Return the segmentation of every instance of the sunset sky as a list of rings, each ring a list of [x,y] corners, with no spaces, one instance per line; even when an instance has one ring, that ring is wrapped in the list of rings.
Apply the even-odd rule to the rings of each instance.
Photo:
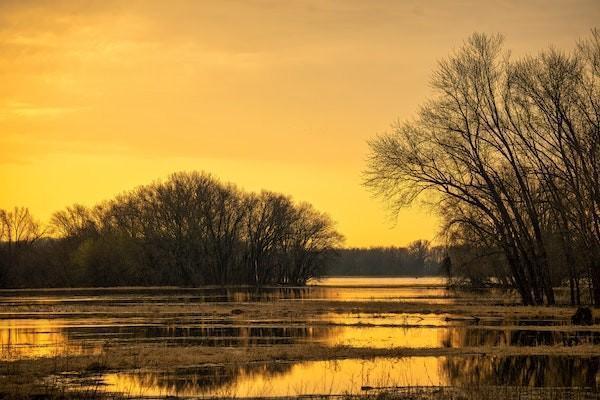
[[[331,215],[351,246],[402,245],[419,238],[434,239],[437,223],[427,210],[415,207],[400,214],[396,222],[389,220],[383,203],[371,197],[360,183],[368,152],[367,139],[388,129],[395,120],[410,118],[429,94],[428,80],[437,60],[448,54],[474,31],[504,34],[514,57],[551,46],[568,49],[600,21],[600,1],[578,1],[224,1],[0,1],[0,209],[26,205],[43,222],[54,212],[74,202],[91,205],[123,191],[182,170],[204,170],[249,190],[269,189],[292,195],[296,200],[307,201]]]

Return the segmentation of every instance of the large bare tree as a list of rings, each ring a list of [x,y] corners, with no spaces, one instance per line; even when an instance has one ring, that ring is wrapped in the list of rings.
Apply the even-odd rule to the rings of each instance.
[[[562,247],[561,255],[568,264],[572,303],[579,302],[579,270],[575,254],[577,246],[585,245],[591,258],[587,269],[595,303],[600,304],[600,280],[598,263],[597,218],[598,203],[594,200],[598,189],[597,159],[598,149],[598,85],[597,81],[598,33],[594,30],[591,40],[585,41],[571,55],[553,51],[513,62],[502,48],[502,37],[498,35],[473,34],[462,48],[440,62],[431,80],[435,95],[422,107],[415,121],[397,124],[391,133],[379,136],[370,142],[371,152],[365,182],[375,193],[389,201],[394,211],[426,195],[443,217],[446,230],[470,232],[459,236],[464,240],[483,237],[492,253],[495,248],[502,250],[507,268],[499,267],[520,294],[525,304],[555,304],[554,286],[560,283],[548,253],[557,237]]]

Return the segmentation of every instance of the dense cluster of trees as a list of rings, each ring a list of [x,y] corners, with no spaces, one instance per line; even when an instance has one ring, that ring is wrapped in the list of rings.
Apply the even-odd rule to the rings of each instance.
[[[257,194],[243,192],[232,185],[222,183],[207,174],[193,173],[175,173],[167,180],[138,188],[92,208],[75,205],[54,214],[48,226],[44,228],[34,220],[26,208],[16,208],[12,211],[0,211],[0,287],[58,286],[166,285],[245,284],[257,285],[274,284],[304,284],[310,277],[318,276],[343,240],[329,217],[305,203],[296,204],[287,196],[269,192]]]
[[[424,194],[442,216],[455,267],[459,258],[476,280],[495,278],[516,288],[525,304],[554,304],[556,299],[554,287],[563,284],[570,286],[570,303],[579,304],[585,297],[600,306],[600,31],[594,30],[589,38],[580,42],[572,52],[564,52],[553,49],[512,61],[503,50],[501,36],[473,34],[459,50],[440,63],[432,79],[435,96],[423,106],[415,120],[397,125],[392,133],[380,136],[370,143],[372,151],[365,183],[397,207],[405,206]]]
[[[429,242],[424,240],[418,240],[411,243],[406,247],[383,247],[338,249],[338,255],[329,265],[324,274],[332,276],[431,276],[441,273],[440,258],[445,254],[445,250],[438,246],[431,246]]]

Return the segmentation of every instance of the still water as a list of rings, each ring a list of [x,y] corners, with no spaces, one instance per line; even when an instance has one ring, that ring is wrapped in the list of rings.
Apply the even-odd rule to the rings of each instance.
[[[170,346],[253,347],[312,343],[330,346],[344,346],[360,348],[444,348],[494,346],[518,346],[600,344],[600,331],[588,331],[584,329],[576,331],[522,329],[512,326],[508,328],[491,326],[465,325],[432,326],[428,325],[390,326],[328,325],[328,319],[301,322],[295,321],[231,323],[203,321],[199,322],[183,321],[178,323],[164,322],[129,323],[123,320],[97,319],[80,320],[54,319],[17,319],[3,320],[0,327],[0,359],[7,360],[65,355],[100,354],[104,345],[119,346],[134,346],[142,344],[156,344]]]
[[[37,305],[83,305],[88,306],[109,304],[114,305],[141,304],[151,304],[188,305],[196,303],[298,301],[324,300],[361,302],[368,301],[403,302],[430,304],[452,304],[469,303],[475,301],[484,301],[489,304],[516,303],[518,299],[514,293],[488,290],[482,299],[480,292],[451,291],[446,288],[445,279],[436,277],[410,278],[400,278],[396,277],[378,278],[352,277],[346,278],[336,277],[311,281],[306,287],[266,287],[258,291],[253,288],[243,287],[163,288],[52,289],[40,290],[0,290],[0,311],[2,306]]]
[[[129,315],[92,312],[94,307],[105,306],[192,306],[198,303],[237,303],[314,301],[318,300],[367,302],[371,301],[402,302],[429,305],[481,303],[494,304],[510,304],[516,301],[512,293],[493,291],[484,293],[447,291],[441,278],[328,278],[301,288],[266,288],[259,293],[249,288],[206,288],[196,289],[146,288],[0,291],[0,311],[4,305],[23,309],[22,313],[0,313],[0,360],[9,361],[66,355],[102,355],[110,347],[161,346],[228,348],[253,348],[312,344],[326,347],[435,349],[440,348],[480,348],[486,346],[550,346],[600,345],[600,330],[596,327],[573,330],[566,319],[545,319],[513,320],[500,317],[476,320],[450,314],[410,313],[366,313],[357,308],[354,312],[323,312],[304,319],[291,316],[250,319],[240,315],[202,315],[194,313],[173,316],[159,313],[150,316],[133,313]],[[599,361],[598,357],[520,356],[504,357],[482,356],[453,356],[441,357],[420,356],[399,358],[351,359],[328,361],[278,362],[203,366],[192,369],[146,370],[108,372],[83,379],[80,375],[53,377],[66,385],[138,396],[199,396],[234,395],[238,397],[312,394],[357,393],[365,386],[467,385],[581,386],[594,387],[600,386]],[[53,307],[66,304],[73,313],[36,313],[36,307]]]
[[[401,386],[444,386],[489,385],[586,387],[597,386],[599,358],[590,359],[523,356],[485,359],[472,357],[431,357],[377,358],[370,360],[311,361],[296,363],[264,363],[247,365],[242,367],[212,366],[197,369],[166,372],[138,371],[128,373],[106,374],[100,379],[104,389],[109,392],[127,393],[134,396],[226,396],[247,397],[361,393],[362,389]]]

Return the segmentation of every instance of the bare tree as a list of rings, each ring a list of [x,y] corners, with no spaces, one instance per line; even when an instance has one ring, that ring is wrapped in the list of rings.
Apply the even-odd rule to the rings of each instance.
[[[35,242],[43,236],[44,232],[37,221],[35,221],[27,208],[21,207],[16,207],[10,211],[0,210],[0,282],[5,281],[7,272],[16,269],[23,254],[31,250]]]
[[[415,121],[396,125],[393,133],[381,136],[370,142],[372,152],[364,182],[396,210],[427,194],[431,202],[446,219],[445,229],[461,229],[471,233],[463,236],[464,241],[476,236],[488,241],[490,249],[499,248],[504,254],[509,280],[518,290],[525,304],[555,304],[554,286],[557,282],[548,255],[552,236],[561,237],[564,256],[571,269],[569,277],[573,303],[578,301],[578,271],[574,264],[574,237],[584,238],[593,260],[600,247],[593,237],[596,221],[594,197],[598,187],[596,169],[598,92],[590,90],[595,84],[593,63],[585,62],[582,53],[593,54],[599,40],[595,32],[592,40],[581,45],[578,53],[569,57],[553,51],[512,63],[503,51],[501,37],[475,34],[468,39],[462,48],[440,63],[432,78],[435,97],[424,105]],[[600,287],[600,277],[596,261],[591,261],[590,278],[594,287]],[[577,204],[578,214],[572,214],[572,201]],[[579,227],[574,229],[572,217],[577,217]]]
[[[162,284],[191,286],[205,284],[251,284],[259,286],[270,284],[303,284],[321,271],[341,239],[330,219],[307,204],[296,205],[289,197],[266,191],[258,195],[244,192],[205,173],[173,173],[168,179],[140,187],[90,208],[76,204],[54,214],[50,225],[53,235],[45,241],[42,252],[34,252],[34,244],[43,232],[25,208],[9,212],[0,210],[0,271],[4,277],[7,271],[19,275],[19,284],[28,285],[35,280],[18,273],[26,263],[28,268],[37,264],[52,272],[53,284],[74,285],[132,285]],[[25,264],[18,254],[26,255],[28,259]],[[13,284],[3,280],[4,285]]]

